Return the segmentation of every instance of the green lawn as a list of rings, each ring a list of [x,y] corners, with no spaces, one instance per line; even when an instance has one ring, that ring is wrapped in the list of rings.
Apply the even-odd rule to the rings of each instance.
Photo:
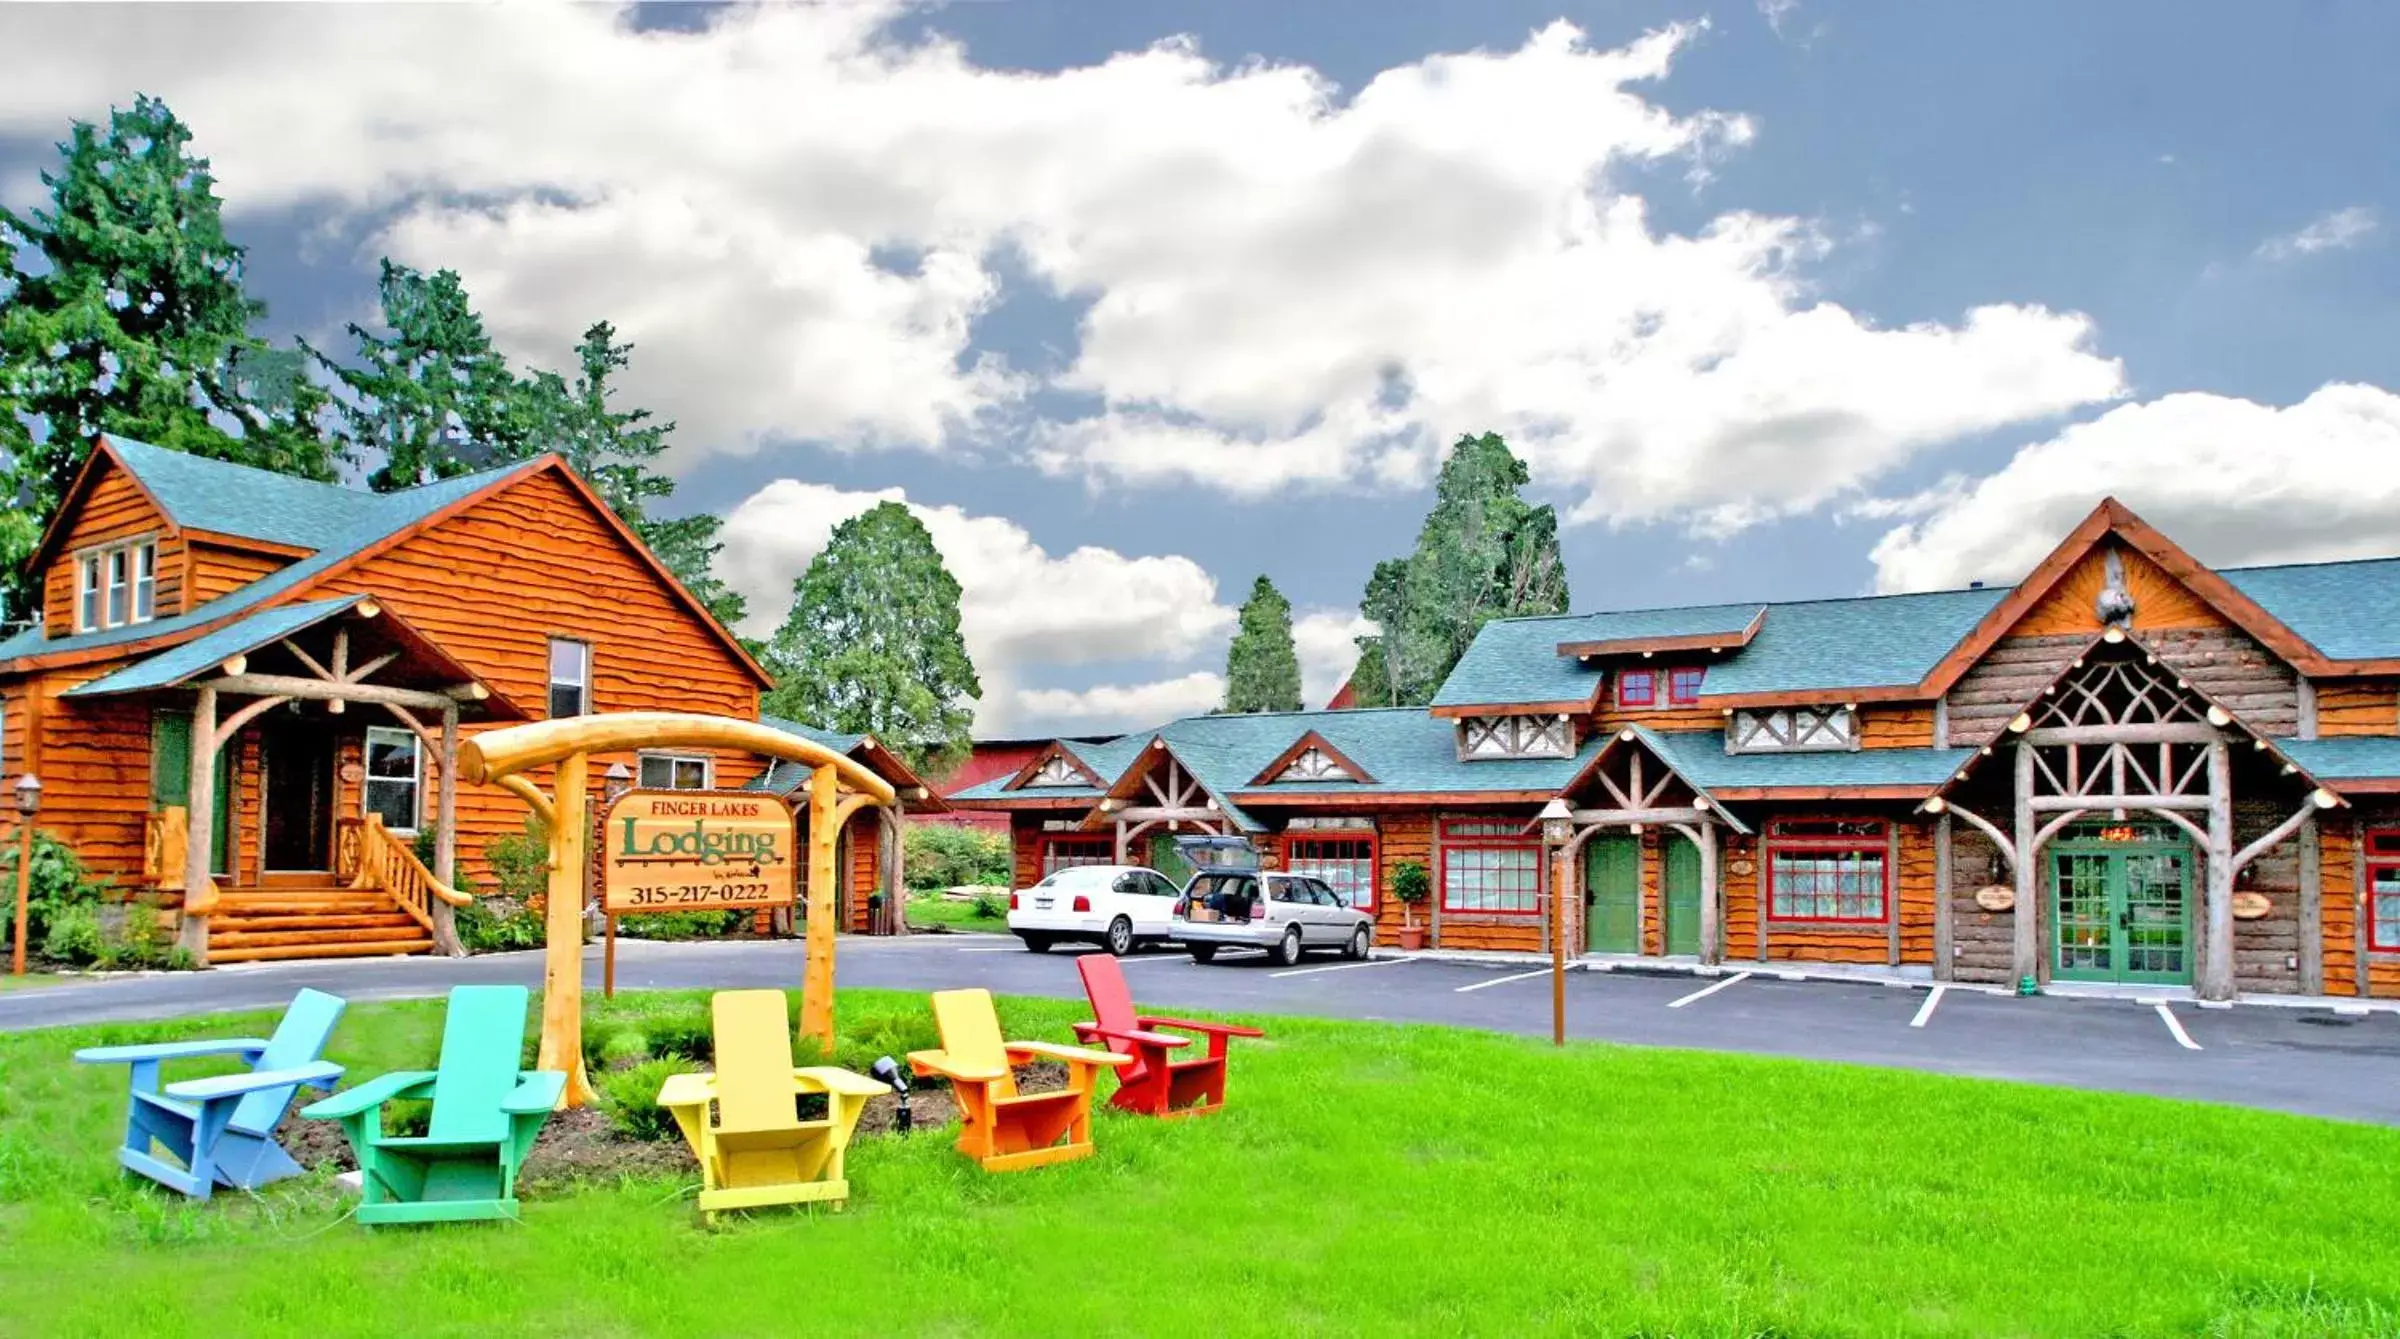
[[[5,959],[0,959],[0,992],[49,986],[88,980],[93,978],[35,971],[30,971],[20,976],[5,972]]]
[[[979,932],[1002,933],[1006,931],[1005,913],[998,916],[985,916],[978,914],[976,903],[948,901],[939,897],[912,897],[906,903],[906,921],[910,928],[924,930],[940,926],[954,932]],[[993,892],[999,904],[1005,908],[1008,889],[996,888]]]
[[[2400,1132],[2231,1109],[1773,1060],[1581,1045],[1560,1053],[1537,1041],[1449,1030],[1278,1019],[1236,1058],[1231,1110],[1198,1123],[1102,1117],[1095,1159],[1012,1176],[984,1176],[953,1153],[943,1132],[860,1143],[849,1213],[763,1213],[714,1232],[697,1227],[680,1180],[655,1176],[528,1196],[524,1223],[369,1231],[341,1219],[343,1198],[322,1181],[192,1207],[118,1173],[110,1160],[124,1074],[69,1065],[74,1046],[257,1028],[255,1016],[174,1027],[120,1025],[0,1036],[0,1335],[1068,1334],[2309,1335],[2400,1332]],[[441,1012],[429,1003],[354,1004],[332,1049],[357,1077],[431,1060]],[[841,998],[843,1019],[896,1046],[923,1015],[919,997],[854,990]],[[1005,1000],[1010,1035],[1064,1040],[1078,1005]],[[614,1010],[691,1009],[688,999],[627,996]]]

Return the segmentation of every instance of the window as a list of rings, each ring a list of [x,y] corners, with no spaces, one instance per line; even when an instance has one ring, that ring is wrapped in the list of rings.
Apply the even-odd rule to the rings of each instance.
[[[1789,820],[1772,823],[1766,840],[1770,882],[1769,920],[1881,923],[1886,919],[1887,828],[1883,822],[1872,820]]]
[[[1460,751],[1463,758],[1510,757],[1568,757],[1573,753],[1573,730],[1566,715],[1529,715],[1469,716],[1460,723]]]
[[[365,749],[365,775],[362,798],[364,812],[380,816],[385,827],[400,835],[413,835],[419,825],[422,784],[422,761],[419,739],[412,730],[386,727],[367,727]]]
[[[1028,787],[1068,786],[1087,785],[1090,779],[1079,769],[1073,759],[1061,752],[1046,759],[1024,784]]]
[[[1699,700],[1705,670],[1699,667],[1678,667],[1668,671],[1668,699],[1671,706],[1695,706]]]
[[[590,701],[590,646],[585,642],[563,639],[552,639],[549,644],[549,715],[553,718],[578,716],[588,712]]]
[[[2400,830],[2370,832],[2367,839],[2367,912],[2369,920],[2369,949],[2376,951],[2400,951]]]
[[[1441,871],[1441,908],[1444,912],[1538,915],[1542,857],[1539,841],[1525,834],[1525,823],[1507,820],[1445,821],[1442,826]]]
[[[1113,839],[1107,836],[1045,836],[1043,840],[1041,869],[1045,879],[1063,870],[1081,867],[1114,863]]]
[[[638,787],[649,790],[706,790],[712,787],[712,759],[706,755],[686,755],[643,753],[638,756]]]
[[[1375,841],[1372,835],[1286,837],[1284,849],[1284,868],[1292,873],[1317,878],[1330,887],[1342,904],[1370,911],[1376,903],[1377,867]]]
[[[1775,752],[1855,749],[1858,743],[1854,714],[1845,706],[1764,710],[1735,712],[1727,746],[1731,752]]]
[[[86,631],[148,621],[155,616],[156,541],[146,539],[82,553],[77,562],[76,630]]]
[[[1629,669],[1620,671],[1617,678],[1616,692],[1617,704],[1621,707],[1648,707],[1656,705],[1656,672],[1648,669]]]

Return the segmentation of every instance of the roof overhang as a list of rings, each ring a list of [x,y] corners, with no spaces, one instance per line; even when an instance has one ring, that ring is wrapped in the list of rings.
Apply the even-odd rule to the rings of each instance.
[[[1745,647],[1756,637],[1764,622],[1768,607],[1761,604],[1742,628],[1696,633],[1602,639],[1559,643],[1558,655],[1578,658],[1627,655],[1650,655],[1695,651],[1718,652]]]

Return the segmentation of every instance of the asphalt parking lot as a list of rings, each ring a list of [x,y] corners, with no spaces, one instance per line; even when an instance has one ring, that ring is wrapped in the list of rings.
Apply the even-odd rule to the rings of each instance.
[[[2052,996],[2022,1000],[1976,988],[1786,978],[1736,965],[1717,977],[1638,971],[1570,971],[1567,980],[1569,1034],[1576,1038],[1806,1058],[2221,1102],[2358,1121],[2400,1125],[2400,1015],[2252,1004],[2209,1010],[2191,1004]],[[1228,956],[1206,967],[1164,950],[1126,958],[1125,973],[1145,1009],[1199,1009],[1449,1025],[1546,1036],[1551,1028],[1547,969],[1391,956],[1361,963],[1311,959],[1287,970],[1254,956]],[[539,953],[456,960],[418,958],[274,965],[116,979],[0,994],[0,1030],[278,1006],[304,984],[363,999],[428,996],[466,982],[540,980]],[[980,985],[1004,994],[1081,997],[1072,950],[1037,955],[992,935],[844,940],[838,972],[842,985],[911,990]],[[802,947],[791,941],[669,944],[623,941],[617,969],[620,989],[797,985]],[[597,946],[586,955],[588,989],[600,988]]]

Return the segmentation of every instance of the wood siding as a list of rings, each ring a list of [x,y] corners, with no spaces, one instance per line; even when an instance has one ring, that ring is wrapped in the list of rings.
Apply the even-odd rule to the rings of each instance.
[[[1860,743],[1862,749],[1934,747],[1934,711],[1930,705],[1862,704],[1857,714]]]
[[[2353,735],[2392,735],[2400,732],[2400,682],[2389,678],[2324,679],[2315,682],[2318,733],[2322,736]]]
[[[2160,630],[2224,629],[2233,626],[2209,604],[2143,554],[2121,544],[2103,543],[2081,558],[2034,607],[2030,607],[2010,632],[2014,636],[2074,635],[2088,641],[2103,629],[2095,601],[2106,583],[2106,553],[2113,549],[2120,557],[2125,589],[2134,601],[2133,633],[2145,639]]]
[[[104,467],[61,540],[57,553],[44,572],[44,629],[49,638],[65,637],[74,634],[78,554],[92,546],[153,534],[158,542],[154,594],[154,618],[163,618],[183,611],[185,563],[183,541],[132,478],[112,464]]]
[[[2261,733],[2281,737],[2297,733],[2299,716],[2297,675],[2271,652],[2241,631],[2225,627],[2210,629],[2170,629],[2136,634],[2165,663]],[[2087,634],[2007,637],[1960,679],[1947,696],[1952,745],[1971,746],[1991,741],[2019,711],[2025,710],[2090,644]]]
[[[202,542],[190,544],[188,563],[191,590],[196,604],[218,598],[280,569],[295,560],[278,556]]]

